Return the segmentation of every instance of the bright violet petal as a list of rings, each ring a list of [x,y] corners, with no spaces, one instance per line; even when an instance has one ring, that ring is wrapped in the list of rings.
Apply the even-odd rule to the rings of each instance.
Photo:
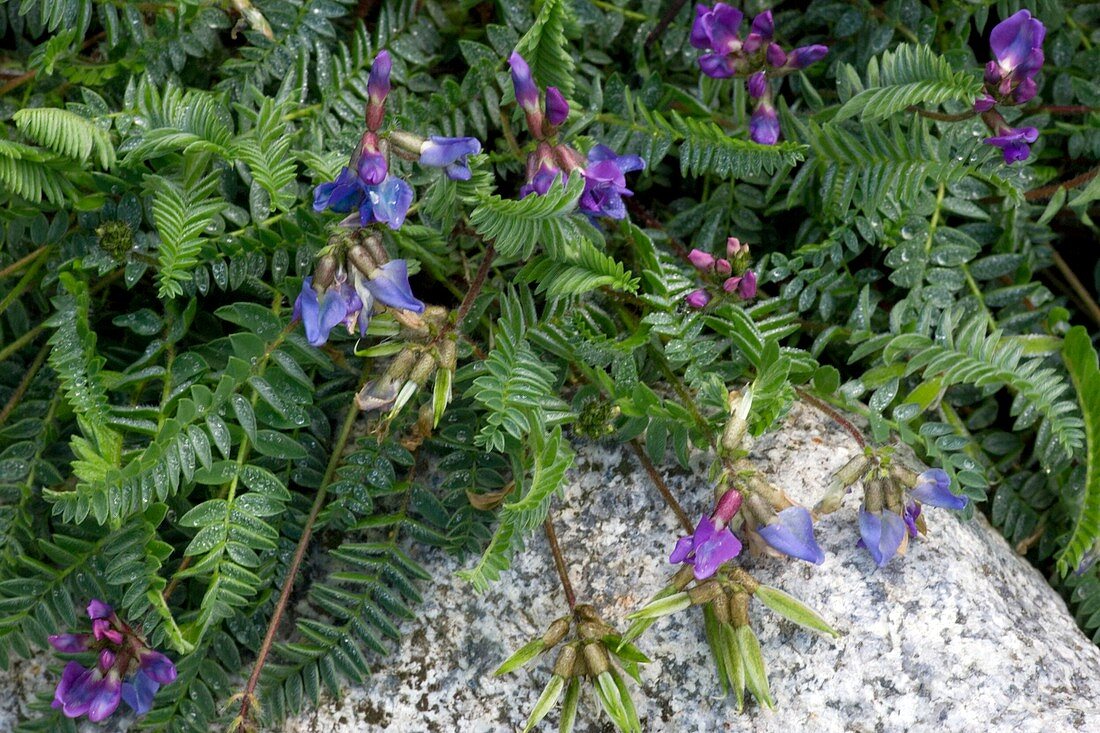
[[[413,295],[408,279],[407,264],[404,260],[392,260],[378,269],[366,283],[366,287],[379,302],[390,307],[405,309],[417,313],[422,313],[425,308],[425,304]]]
[[[730,63],[727,55],[710,53],[711,54],[705,54],[698,59],[699,66],[703,73],[712,78],[729,78],[735,75],[735,70]]]
[[[778,140],[780,129],[778,118],[774,107],[766,103],[761,103],[752,114],[749,125],[750,137],[754,142],[764,145],[774,145]]]
[[[1041,47],[1045,36],[1045,26],[1038,20],[1033,18],[1028,10],[1021,10],[995,26],[991,33],[990,40],[991,50],[1001,66],[1007,71],[1011,71],[1025,59],[1032,49]]]
[[[711,535],[702,545],[697,542],[695,548],[694,573],[695,579],[700,580],[711,577],[722,564],[736,557],[742,549],[741,543],[727,526]]]
[[[758,532],[771,547],[787,555],[816,564],[824,562],[825,556],[814,536],[812,519],[808,510],[798,506],[792,506],[779,512],[776,521],[758,529]]]
[[[62,708],[66,701],[75,683],[79,679],[88,671],[83,666],[76,662],[69,662],[64,669],[56,689],[52,707],[57,708]]]
[[[681,563],[685,561],[692,551],[694,544],[694,540],[692,536],[686,536],[678,539],[669,559],[669,563]]]
[[[121,698],[139,715],[145,715],[152,707],[154,696],[159,688],[160,684],[139,670],[129,682],[123,683],[121,690]]]
[[[372,64],[367,83],[368,93],[372,101],[379,103],[383,101],[390,92],[390,76],[392,68],[392,60],[388,51],[383,50],[378,53]]]
[[[377,221],[385,223],[392,229],[399,229],[404,221],[413,198],[413,192],[411,188],[403,179],[391,177],[379,185],[374,187],[367,193],[371,206],[372,217]]]
[[[95,669],[86,670],[82,669],[81,674],[72,680],[65,694],[55,693],[62,703],[62,711],[67,717],[76,718],[86,714],[99,691],[99,687],[102,680],[101,674]]]
[[[790,54],[787,59],[787,65],[797,69],[802,69],[824,58],[828,52],[828,47],[820,44],[796,48]]]
[[[560,91],[554,85],[546,88],[545,103],[547,118],[551,124],[557,126],[563,124],[568,117],[569,111],[569,105]]]
[[[922,503],[937,507],[958,510],[964,509],[968,502],[968,497],[954,494],[950,489],[951,482],[949,476],[941,469],[929,469],[918,476],[918,482],[910,492],[912,498]]]
[[[88,615],[92,620],[101,619],[105,619],[113,614],[113,610],[109,604],[97,599],[92,599],[89,603],[87,610]]]
[[[90,702],[87,714],[89,720],[93,722],[99,722],[105,719],[115,712],[121,700],[121,683],[116,673],[112,673],[97,684],[95,693]]]
[[[513,52],[508,59],[517,102],[523,109],[532,111],[538,109],[538,89],[534,82],[529,65],[519,53]]]
[[[154,650],[148,650],[140,655],[140,668],[149,677],[160,684],[169,684],[177,678],[177,671],[173,662],[164,654]]]
[[[56,650],[66,653],[74,653],[81,652],[86,650],[89,637],[87,634],[61,634],[48,636],[48,641]]]

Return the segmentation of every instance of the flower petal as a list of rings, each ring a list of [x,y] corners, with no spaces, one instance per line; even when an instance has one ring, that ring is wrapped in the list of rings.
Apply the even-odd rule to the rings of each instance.
[[[75,653],[85,651],[87,647],[87,643],[89,639],[89,635],[85,634],[60,634],[58,635],[51,635],[47,637],[49,643],[57,650],[66,653]]]
[[[111,606],[100,600],[96,599],[92,599],[87,606],[87,611],[88,615],[92,620],[101,619],[105,619],[113,614],[113,610]]]
[[[1007,71],[1011,71],[1024,60],[1032,49],[1041,47],[1045,36],[1045,26],[1038,20],[1033,18],[1028,10],[1020,10],[994,27],[990,36],[990,47],[999,64]]]
[[[950,489],[951,484],[950,477],[941,469],[930,469],[920,474],[916,485],[911,489],[910,494],[912,498],[924,504],[944,508],[958,510],[965,508],[968,502],[968,497],[954,494]]]
[[[139,715],[145,715],[152,707],[154,696],[161,685],[140,670],[127,682],[122,684],[121,691],[121,698]]]
[[[160,684],[169,684],[177,678],[177,670],[173,662],[164,654],[154,650],[147,650],[140,655],[140,663],[141,671],[154,681]]]
[[[374,272],[365,284],[374,297],[382,304],[396,308],[400,308],[422,314],[425,308],[425,304],[413,295],[408,279],[407,264],[405,260],[392,260]]]
[[[545,99],[545,103],[547,118],[552,125],[558,126],[564,123],[568,117],[569,111],[569,105],[560,91],[555,86],[550,86],[546,88]]]
[[[402,226],[413,198],[413,192],[411,188],[404,180],[391,176],[377,186],[371,187],[367,194],[371,207],[371,216],[374,220],[385,223],[392,229],[398,229]]]
[[[722,564],[736,557],[742,549],[742,544],[727,526],[713,533],[704,543],[695,542],[694,575],[697,580],[701,580],[711,577]]]
[[[886,510],[879,513],[873,513],[861,508],[859,518],[861,536],[865,546],[878,566],[883,567],[894,557],[907,534],[906,524],[902,518],[893,512]]]
[[[113,672],[96,685],[95,692],[90,702],[87,712],[88,719],[93,722],[99,722],[105,719],[115,712],[121,700],[121,684],[116,672]]]
[[[669,563],[681,563],[685,561],[693,550],[694,544],[693,536],[686,536],[678,539],[676,544],[669,558]]]
[[[787,555],[816,564],[824,562],[825,556],[814,536],[812,520],[809,510],[799,506],[793,506],[780,511],[777,516],[777,520],[757,530],[761,537],[773,548]]]

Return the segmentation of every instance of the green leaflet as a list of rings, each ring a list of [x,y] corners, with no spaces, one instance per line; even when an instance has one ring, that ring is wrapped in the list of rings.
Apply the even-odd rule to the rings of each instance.
[[[1062,355],[1077,393],[1084,421],[1087,454],[1085,459],[1086,471],[1084,491],[1075,514],[1072,533],[1058,556],[1058,570],[1064,575],[1077,568],[1086,552],[1100,537],[1100,365],[1087,330],[1082,326],[1075,326],[1066,333]]]

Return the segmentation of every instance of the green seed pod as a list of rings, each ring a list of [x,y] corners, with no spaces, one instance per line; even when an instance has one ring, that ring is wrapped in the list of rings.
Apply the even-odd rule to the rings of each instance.
[[[590,675],[598,676],[610,668],[610,658],[606,650],[600,642],[588,642],[584,648],[584,657]]]
[[[559,644],[568,632],[571,626],[571,621],[569,617],[562,617],[553,621],[547,629],[542,638],[545,649],[549,649]]]

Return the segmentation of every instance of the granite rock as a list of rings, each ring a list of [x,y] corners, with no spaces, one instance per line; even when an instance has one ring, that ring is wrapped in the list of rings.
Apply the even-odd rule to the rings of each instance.
[[[928,508],[929,537],[912,544],[908,555],[880,570],[856,544],[858,497],[851,495],[838,512],[821,520],[816,531],[827,558],[823,566],[759,557],[747,559],[746,566],[758,579],[796,595],[832,622],[843,634],[835,640],[804,631],[754,603],[752,621],[761,641],[777,709],[766,711],[751,703],[740,716],[719,690],[698,613],[690,611],[660,620],[637,644],[655,661],[643,669],[643,686],[634,695],[645,731],[713,731],[890,733],[932,731],[1000,731],[1053,733],[1100,730],[1100,650],[1079,632],[1058,594],[980,516],[967,522],[941,509]],[[426,590],[420,620],[406,625],[403,642],[368,684],[285,726],[285,733],[337,733],[371,731],[492,733],[519,730],[549,676],[550,660],[540,660],[503,679],[490,674],[499,663],[563,612],[564,602],[544,538],[538,534],[499,584],[480,597],[453,573],[461,566],[445,554],[422,554],[437,580]],[[671,570],[665,559],[680,528],[631,452],[616,447],[581,444],[561,505],[555,508],[558,530],[579,600],[594,604],[606,621],[625,629],[624,617],[660,588]],[[857,450],[848,436],[814,412],[796,407],[783,429],[757,440],[750,458],[795,500],[813,505],[833,472]],[[693,516],[707,508],[710,492],[701,458],[693,471],[669,470],[669,485]],[[595,697],[585,693],[576,730],[581,733],[613,730],[596,712]],[[556,730],[556,710],[539,729]]]

